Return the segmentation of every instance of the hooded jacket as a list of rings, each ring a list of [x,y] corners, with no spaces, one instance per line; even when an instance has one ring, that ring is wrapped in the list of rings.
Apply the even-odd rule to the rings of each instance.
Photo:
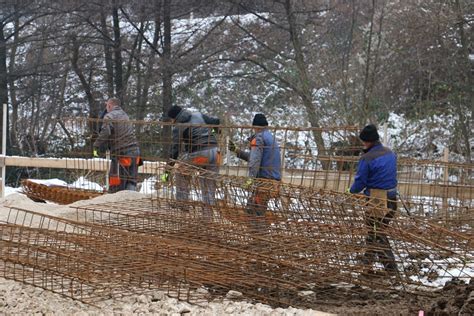
[[[126,154],[126,151],[133,148],[138,148],[138,144],[133,126],[129,121],[128,115],[124,112],[120,106],[114,106],[111,111],[105,114],[103,123],[98,137],[95,141],[93,145],[94,148],[108,148],[113,154]]]
[[[173,143],[170,157],[173,159],[177,159],[180,153],[187,152],[194,152],[210,148],[217,147],[218,143],[212,127],[202,126],[207,124],[212,125],[219,125],[221,121],[217,118],[210,117],[199,112],[192,113],[187,110],[182,110],[176,118],[176,125],[173,129]]]

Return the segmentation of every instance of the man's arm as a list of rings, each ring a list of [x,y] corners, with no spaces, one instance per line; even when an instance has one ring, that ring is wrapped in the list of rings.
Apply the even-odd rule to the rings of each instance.
[[[111,137],[113,129],[113,124],[110,119],[110,116],[106,114],[104,117],[104,120],[99,134],[93,145],[93,147],[99,149],[99,150],[105,148],[109,141]]]
[[[249,168],[249,177],[257,177],[258,173],[260,169],[262,156],[263,156],[263,150],[264,144],[263,139],[261,135],[257,134],[255,138],[252,141],[250,155],[248,164]]]
[[[369,170],[368,162],[364,159],[361,159],[359,162],[354,182],[351,187],[350,190],[351,193],[358,193],[365,189],[367,185],[367,182]]]
[[[202,116],[206,124],[213,125],[219,125],[220,123],[220,119],[218,118],[211,117],[204,114],[202,114]]]
[[[241,159],[248,162],[250,157],[250,152],[241,150],[239,149],[237,149],[235,153],[236,153],[237,158]]]
[[[170,154],[170,158],[173,159],[177,159],[179,155],[179,146],[180,136],[179,138],[180,129],[176,127],[174,127],[172,131],[172,138],[173,140]]]

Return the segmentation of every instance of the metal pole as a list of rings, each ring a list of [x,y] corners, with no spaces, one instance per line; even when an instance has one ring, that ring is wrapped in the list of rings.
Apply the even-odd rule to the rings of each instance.
[[[383,127],[384,129],[384,133],[383,142],[385,146],[386,146],[390,145],[388,143],[389,138],[388,135],[388,124],[389,123],[385,122]]]
[[[6,153],[6,146],[7,118],[7,103],[3,104],[3,112],[2,133],[2,153],[3,159],[5,159]],[[1,198],[4,198],[5,194],[5,181],[6,169],[6,165],[4,162],[2,165],[1,186],[0,191],[1,189]]]
[[[449,169],[448,165],[449,159],[449,151],[448,147],[444,147],[443,158],[444,163],[445,161],[443,177],[444,195],[442,202],[442,206],[444,214],[443,214],[447,221],[449,213],[448,215],[449,203],[448,204],[449,183]]]
[[[111,166],[110,156],[110,152],[108,149],[106,152],[106,161],[107,165],[106,172],[106,189],[108,193],[109,191],[110,186],[109,179],[109,174]]]

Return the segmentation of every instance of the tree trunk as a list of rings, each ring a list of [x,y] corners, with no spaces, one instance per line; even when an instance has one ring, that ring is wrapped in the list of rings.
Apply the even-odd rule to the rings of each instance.
[[[75,72],[79,79],[81,83],[83,89],[86,95],[87,100],[89,104],[89,108],[92,109],[94,108],[95,102],[89,82],[86,79],[83,73],[78,64],[79,58],[79,43],[78,43],[76,38],[74,36],[72,39],[72,50],[71,63],[73,71]]]
[[[15,13],[14,27],[14,31],[13,42],[10,53],[10,59],[8,69],[8,81],[12,111],[11,121],[10,138],[11,145],[12,149],[16,147],[17,151],[19,147],[17,131],[18,127],[18,100],[16,94],[15,81],[13,75],[15,71],[15,67],[17,50],[19,37],[18,35],[19,23],[19,15]]]
[[[354,110],[349,108],[351,103],[354,108],[354,103],[349,101],[350,98],[349,93],[349,66],[353,43],[354,30],[355,28],[357,15],[356,0],[351,0],[351,25],[349,33],[347,38],[346,45],[343,53],[342,66],[342,75],[341,73],[343,94],[342,96],[343,100],[343,105],[346,113],[350,113]],[[348,114],[347,120],[348,124],[352,125],[353,121],[353,116]]]
[[[157,47],[160,35],[161,23],[161,1],[156,1],[155,17],[154,26],[154,35],[152,43],[152,47],[150,47],[150,57],[148,61],[148,66],[146,75],[144,79],[143,88],[139,100],[139,112],[138,119],[144,119],[144,113],[148,100],[148,94],[151,83],[152,74],[154,71],[154,67],[156,60],[156,53],[155,51]]]
[[[130,77],[132,73],[133,63],[134,58],[138,61],[140,58],[141,42],[143,38],[142,34],[144,33],[145,26],[145,22],[141,20],[139,31],[135,38],[129,57],[123,78],[123,82],[122,84],[123,88],[122,99],[122,104],[130,106],[129,104],[129,100],[128,96],[126,92],[128,89],[128,82]]]
[[[465,73],[467,74],[464,79],[465,83],[465,87],[461,87],[461,96],[466,96],[459,99],[456,104],[460,118],[459,122],[465,149],[464,155],[468,163],[471,163],[472,158],[470,138],[472,131],[470,121],[473,117],[472,112],[474,100],[473,102],[473,94],[474,85],[472,73],[472,67],[469,62],[469,44],[464,31],[464,25],[466,22],[464,18],[460,1],[456,0],[455,3],[455,7],[457,18],[458,32],[460,40],[463,58],[465,65]],[[468,106],[466,107],[471,110],[471,115],[466,115],[461,106],[460,102],[466,102]]]
[[[94,97],[90,84],[86,79],[78,63],[79,59],[79,44],[76,38],[72,36],[72,52],[71,61],[72,69],[79,79],[82,87],[86,95],[87,100],[89,105],[89,118],[98,118],[100,111],[100,105]],[[90,139],[94,139],[98,131],[98,123],[91,121],[88,127],[89,131],[87,132],[91,135]],[[67,71],[65,75],[67,78]]]
[[[118,8],[115,4],[113,7],[113,22],[114,44],[114,52],[115,60],[114,58],[115,72],[115,77],[114,77],[116,96],[120,99],[122,99],[124,94],[123,87],[123,76],[121,46],[121,37],[119,19],[118,12]]]
[[[172,106],[172,82],[171,59],[171,0],[164,0],[163,7],[164,38],[162,65],[162,109],[163,117],[166,117],[168,111]],[[171,137],[171,128],[165,128],[164,131],[163,138],[166,144],[171,143],[168,141]],[[169,158],[170,147],[169,145],[165,145],[163,152],[164,158]]]
[[[290,36],[295,53],[295,59],[298,73],[299,85],[299,94],[308,115],[308,120],[313,128],[320,128],[318,114],[312,101],[312,93],[313,87],[309,79],[301,42],[299,36],[299,31],[296,23],[296,19],[293,10],[293,5],[292,0],[286,0],[285,5],[286,13],[289,25]],[[313,130],[313,134],[318,150],[318,155],[326,155],[326,151],[321,132],[318,130]]]
[[[103,41],[104,53],[106,72],[106,79],[108,96],[111,97],[114,95],[114,79],[113,62],[113,58],[111,50],[111,43],[109,34],[106,20],[107,16],[104,12],[101,12],[101,29]]]
[[[3,139],[3,104],[7,104],[8,100],[8,82],[7,65],[6,61],[7,57],[6,40],[4,34],[4,27],[3,23],[0,23],[0,113],[0,120],[2,128],[0,131],[0,139]],[[8,110],[7,113],[7,144],[7,155],[11,146],[9,145],[8,128],[8,122],[9,124],[8,115]]]
[[[370,27],[368,36],[368,41],[365,72],[363,90],[362,100],[363,104],[362,103],[363,109],[363,117],[361,121],[362,124],[369,123],[369,93],[368,89],[370,73],[371,59],[372,40],[373,34],[373,30],[375,11],[375,0],[372,0],[371,12],[370,21]]]

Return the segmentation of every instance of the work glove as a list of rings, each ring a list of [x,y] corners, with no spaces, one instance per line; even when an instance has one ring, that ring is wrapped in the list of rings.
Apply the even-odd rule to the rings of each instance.
[[[166,171],[161,175],[160,180],[161,178],[161,182],[165,183],[169,181],[170,173],[169,171]]]
[[[252,178],[249,178],[244,182],[243,187],[243,188],[247,190],[251,188],[254,182]]]
[[[350,188],[351,187],[347,188],[345,192],[351,194],[352,192],[351,193]]]
[[[93,158],[98,158],[99,156],[98,150],[97,149],[93,149],[92,156],[93,154]]]
[[[231,140],[229,140],[228,145],[228,147],[229,151],[236,152],[237,150],[235,143]]]

